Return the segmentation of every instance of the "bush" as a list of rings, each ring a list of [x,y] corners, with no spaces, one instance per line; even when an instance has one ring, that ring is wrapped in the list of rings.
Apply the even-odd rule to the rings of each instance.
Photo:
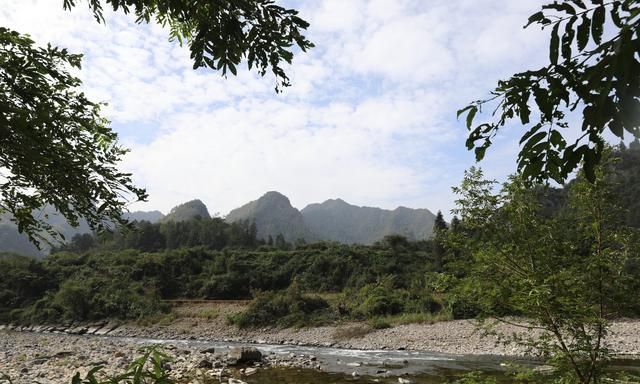
[[[301,292],[295,280],[290,288],[283,292],[265,292],[257,294],[247,310],[229,317],[230,322],[242,328],[270,325],[274,325],[284,327],[296,326],[298,327],[323,324],[333,319],[334,316],[327,301],[317,296],[306,295]]]
[[[369,324],[372,328],[377,330],[391,328],[391,324],[384,318],[380,317],[372,318],[369,322]]]
[[[349,290],[345,291],[343,298],[344,302],[342,305],[348,308],[348,311],[356,317],[365,318],[370,318],[401,313],[404,309],[404,303],[407,295],[405,291],[394,289],[392,277],[387,277],[375,283],[365,285],[357,291]]]

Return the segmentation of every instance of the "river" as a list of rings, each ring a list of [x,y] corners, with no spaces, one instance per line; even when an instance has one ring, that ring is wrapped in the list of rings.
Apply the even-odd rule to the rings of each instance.
[[[227,351],[236,346],[248,346],[258,348],[269,362],[312,362],[309,366],[321,369],[275,367],[259,370],[252,376],[236,376],[250,384],[325,383],[344,384],[377,383],[409,383],[424,384],[447,383],[469,372],[479,371],[497,378],[499,382],[510,382],[506,373],[515,365],[536,369],[545,369],[543,363],[537,360],[487,355],[465,355],[409,350],[369,350],[262,343],[258,344],[184,339],[159,339],[138,337],[70,335],[62,333],[0,332],[0,372],[7,368],[12,377],[21,379],[15,383],[32,382],[22,381],[25,368],[29,376],[48,375],[61,368],[63,362],[70,366],[56,378],[49,382],[70,382],[61,378],[92,361],[103,361],[107,365],[118,366],[118,358],[122,363],[129,362],[138,354],[139,346],[153,344],[164,345],[171,354],[182,358],[182,367],[191,366],[207,356],[202,351],[214,349],[217,355],[225,356]],[[611,369],[640,374],[640,360],[616,360]],[[210,383],[220,383],[209,378]],[[276,366],[280,364],[266,364]]]

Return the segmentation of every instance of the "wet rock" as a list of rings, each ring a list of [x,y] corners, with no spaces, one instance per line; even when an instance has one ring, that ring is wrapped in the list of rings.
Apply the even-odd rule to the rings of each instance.
[[[213,364],[208,360],[204,359],[200,361],[199,361],[197,365],[198,368],[210,369],[213,368]]]
[[[209,353],[211,354],[215,353],[215,348],[213,347],[209,347],[211,348],[207,348],[200,351],[201,353],[205,354]]]
[[[228,356],[228,360],[237,364],[247,363],[251,363],[262,360],[262,354],[257,348],[253,347],[234,347],[229,351]]]
[[[258,372],[258,369],[253,367],[251,367],[243,370],[241,370],[241,373],[246,376],[249,376],[254,374]]]

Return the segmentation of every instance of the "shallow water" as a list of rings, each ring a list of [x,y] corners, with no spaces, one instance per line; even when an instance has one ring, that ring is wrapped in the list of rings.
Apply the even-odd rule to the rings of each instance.
[[[284,356],[293,355],[315,356],[322,367],[321,371],[309,369],[279,369],[261,370],[259,374],[247,378],[248,383],[349,383],[353,384],[379,382],[384,383],[398,383],[398,377],[410,377],[415,383],[442,383],[444,379],[455,377],[471,371],[481,371],[499,376],[506,370],[508,365],[515,364],[532,367],[542,364],[538,361],[530,359],[507,358],[502,356],[480,355],[457,355],[423,351],[389,350],[364,350],[290,345],[256,344],[229,342],[216,342],[185,340],[169,340],[134,338],[113,338],[141,344],[158,343],[200,349],[214,347],[217,352],[224,352],[235,346],[254,346],[264,353]]]
[[[489,355],[458,355],[424,351],[388,350],[366,350],[290,345],[241,343],[235,342],[191,340],[170,340],[146,338],[103,336],[76,336],[80,337],[95,337],[141,344],[157,344],[172,345],[184,348],[202,349],[214,347],[217,352],[224,352],[236,346],[252,346],[258,348],[262,353],[283,356],[314,356],[321,365],[321,370],[296,368],[276,368],[260,370],[256,374],[242,379],[250,384],[325,383],[332,384],[399,383],[399,378],[407,379],[416,384],[425,384],[448,383],[470,371],[479,371],[495,377],[499,383],[509,383],[510,379],[504,375],[514,365],[531,368],[544,364],[539,360]],[[626,372],[640,375],[640,360],[628,359],[614,360],[609,369],[618,372]]]

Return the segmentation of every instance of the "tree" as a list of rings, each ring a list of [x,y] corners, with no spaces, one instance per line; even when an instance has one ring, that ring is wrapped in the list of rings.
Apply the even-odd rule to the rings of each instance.
[[[446,222],[443,217],[442,212],[439,210],[436,215],[435,222],[434,220],[433,232],[436,233],[440,231],[444,231],[448,229],[447,223]]]
[[[125,223],[120,215],[126,204],[125,195],[140,200],[146,198],[146,193],[132,184],[130,175],[117,170],[116,165],[127,151],[117,144],[117,137],[100,115],[100,106],[90,101],[76,89],[81,81],[69,73],[67,67],[80,68],[80,55],[69,54],[66,50],[53,47],[39,48],[29,38],[0,26],[0,213],[10,213],[20,232],[25,232],[35,244],[56,235],[56,231],[39,216],[38,210],[49,204],[66,217],[76,227],[83,216],[95,229],[112,222]]]
[[[476,160],[481,160],[498,132],[513,120],[519,121],[527,130],[520,140],[521,148],[518,158],[518,169],[527,181],[539,181],[551,179],[561,183],[582,161],[587,179],[593,182],[595,178],[595,166],[600,162],[605,144],[604,133],[610,132],[622,139],[626,132],[640,138],[640,62],[638,56],[640,49],[640,20],[637,16],[640,11],[640,0],[560,0],[543,6],[541,11],[531,15],[525,28],[535,24],[550,29],[549,64],[543,68],[517,73],[507,80],[499,81],[490,98],[473,102],[458,112],[459,117],[466,114],[466,125],[470,132],[466,142],[467,149],[475,149]],[[485,108],[491,108],[493,120],[474,126],[474,119]],[[582,122],[578,139],[571,143],[570,122],[574,117]]]
[[[439,210],[437,213],[434,223],[433,230],[433,238],[432,247],[434,262],[436,271],[441,272],[444,258],[446,251],[444,244],[447,234],[448,227],[446,222],[443,217],[442,212]]]
[[[0,215],[8,214],[17,225],[19,231],[27,234],[36,245],[62,235],[47,223],[41,209],[47,204],[52,206],[75,227],[85,218],[93,230],[128,224],[121,216],[129,200],[146,200],[146,192],[132,183],[131,175],[118,170],[117,165],[127,150],[117,144],[117,135],[108,127],[108,121],[100,116],[100,105],[89,100],[78,89],[82,82],[68,72],[69,67],[80,69],[81,56],[50,45],[45,48],[37,47],[31,38],[0,26]],[[282,68],[283,62],[291,63],[294,45],[305,51],[314,45],[301,34],[309,24],[297,16],[297,11],[275,5],[271,0],[207,1],[104,0],[115,11],[135,14],[137,23],[155,21],[170,28],[170,39],[188,42],[195,68],[206,67],[221,71],[222,75],[237,73],[236,66],[246,59],[249,69],[255,68],[263,77],[269,68],[276,78],[276,92],[289,85],[289,79]],[[104,22],[102,0],[89,0],[89,7],[98,22]],[[76,7],[76,0],[64,0],[64,9]]]
[[[571,187],[568,207],[553,217],[541,215],[540,199],[538,195],[544,189],[528,187],[521,177],[513,177],[497,195],[482,187],[488,185],[477,172],[468,174],[459,190],[458,211],[462,217],[461,225],[467,230],[466,246],[471,250],[474,260],[473,277],[477,291],[482,293],[484,315],[500,317],[504,313],[519,313],[531,320],[522,327],[541,331],[541,337],[513,337],[512,340],[550,357],[555,366],[573,382],[588,383],[597,382],[609,354],[604,341],[607,334],[609,320],[624,313],[625,308],[632,308],[636,299],[627,294],[634,283],[634,277],[626,267],[629,261],[638,259],[638,246],[628,228],[622,225],[609,180],[605,177],[608,167],[598,165],[595,169],[596,180],[592,183],[587,181],[583,171]]]
[[[188,43],[195,68],[206,67],[222,71],[223,77],[229,70],[233,75],[237,74],[237,66],[246,58],[249,70],[255,67],[263,77],[269,68],[276,78],[276,92],[291,84],[282,66],[282,61],[291,64],[293,57],[292,46],[296,44],[303,52],[314,46],[301,32],[309,27],[309,23],[297,16],[298,11],[275,5],[273,0],[238,0],[234,1],[220,0],[180,0],[168,1],[146,0],[103,0],[116,11],[135,14],[137,23],[150,22],[154,17],[156,22],[170,28],[170,39]],[[104,22],[102,0],[88,0],[89,6],[99,24]],[[76,6],[77,0],[64,0],[64,9],[69,10]]]

